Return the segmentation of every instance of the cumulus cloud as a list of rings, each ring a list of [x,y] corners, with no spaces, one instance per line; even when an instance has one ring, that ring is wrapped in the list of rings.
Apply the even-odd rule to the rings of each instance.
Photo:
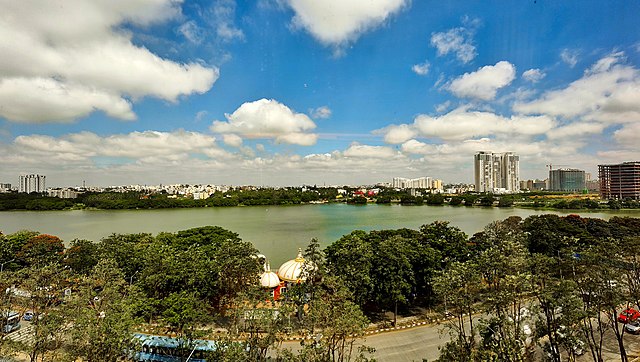
[[[530,69],[522,73],[522,78],[532,83],[536,83],[541,80],[547,75],[539,69],[535,68],[537,69]]]
[[[423,76],[428,74],[430,67],[430,63],[427,61],[424,62],[419,64],[412,65],[412,71],[417,74]]]
[[[635,150],[640,152],[640,142],[638,142],[638,135],[640,135],[640,122],[635,122],[633,123],[624,125],[621,129],[616,130],[613,135],[614,139],[620,144],[624,146]]]
[[[427,155],[435,153],[437,150],[435,146],[431,144],[427,144],[423,142],[418,141],[414,139],[410,139],[402,144],[401,147],[402,152],[410,154],[416,154]]]
[[[490,100],[494,99],[498,90],[510,84],[515,77],[515,67],[510,63],[506,61],[500,61],[494,65],[490,65],[479,68],[476,72],[467,73],[453,80],[447,87],[452,93],[458,97],[469,98],[474,98],[484,100]]]
[[[223,137],[223,142],[227,145],[234,147],[239,147],[242,145],[243,141],[241,137],[235,134],[224,134]]]
[[[391,125],[383,129],[375,132],[378,133],[384,134],[384,138],[385,142],[393,144],[398,144],[403,142],[416,136],[418,132],[411,125],[404,124],[400,125]]]
[[[555,121],[547,116],[539,116],[531,117],[514,115],[508,118],[491,112],[469,110],[465,107],[461,107],[441,116],[418,115],[412,124],[393,125],[377,131],[384,134],[386,143],[399,144],[407,141],[417,136],[428,138],[437,138],[450,141],[459,141],[471,138],[486,136],[507,135],[520,135],[529,136],[545,134],[555,126]]]
[[[326,119],[331,117],[332,113],[331,109],[327,106],[322,106],[317,108],[310,111],[311,117],[315,119]]]
[[[463,27],[457,27],[444,32],[440,32],[432,33],[430,42],[432,46],[436,47],[438,56],[443,56],[451,53],[455,54],[456,58],[463,63],[468,63],[474,59],[477,55],[476,49],[472,42],[473,31]]]
[[[261,99],[257,101],[244,103],[235,111],[231,114],[226,114],[227,121],[214,121],[210,128],[213,132],[225,134],[235,134],[247,138],[272,138],[278,143],[298,144],[306,146],[315,144],[317,140],[317,135],[309,132],[317,126],[306,114],[296,113],[286,106],[274,100]]]
[[[179,3],[168,0],[134,0],[120,3],[72,0],[63,6],[51,1],[4,2],[0,23],[0,81],[0,116],[18,122],[68,121],[85,116],[95,110],[100,110],[113,117],[127,120],[135,118],[130,103],[148,95],[173,102],[180,96],[207,92],[218,77],[218,69],[195,63],[182,64],[157,56],[147,49],[133,44],[129,33],[117,29],[123,22],[145,26],[175,18],[180,14]],[[32,99],[34,94],[41,95],[42,107],[14,98]],[[42,106],[49,110],[43,113]]]
[[[380,25],[392,15],[397,12],[406,4],[408,0],[380,0],[376,1],[356,0],[351,1],[333,0],[318,1],[314,0],[287,0],[287,4],[292,8],[295,14],[292,20],[293,27],[303,28],[323,44],[340,47],[354,41],[364,33]]]
[[[574,120],[579,117],[584,121],[600,122],[610,124],[640,121],[640,72],[635,67],[623,64],[625,54],[618,52],[604,57],[589,68],[581,78],[571,83],[565,88],[545,92],[538,98],[528,102],[516,102],[512,108],[517,112],[528,114],[543,114],[562,117],[568,120]]]
[[[561,60],[572,68],[577,64],[578,60],[578,56],[579,54],[577,50],[563,49],[560,54],[560,56]]]
[[[46,122],[50,121],[69,122],[79,117],[87,116],[97,109],[112,117],[124,120],[132,120],[136,118],[129,101],[112,92],[98,90],[79,84],[72,84],[63,82],[50,78],[35,77],[31,78],[19,77],[21,78],[0,78],[0,116],[14,121],[37,122]]]
[[[134,132],[127,134],[117,134],[103,137],[91,132],[82,132],[56,137],[41,135],[25,135],[19,136],[14,140],[12,153],[16,155],[26,155],[41,163],[50,160],[61,162],[60,166],[81,164],[90,165],[95,165],[95,158],[123,158],[129,160],[126,162],[160,162],[187,159],[192,154],[200,154],[212,157],[223,156],[227,154],[218,147],[213,136],[195,132],[180,131],[162,132],[154,131]]]
[[[547,138],[552,140],[559,139],[574,138],[589,135],[601,134],[606,127],[606,124],[594,122],[579,122],[579,124],[570,124],[558,127],[551,130],[547,132]]]
[[[365,145],[354,143],[342,153],[345,157],[360,158],[392,159],[399,156],[399,153],[391,148],[386,146],[377,146]]]

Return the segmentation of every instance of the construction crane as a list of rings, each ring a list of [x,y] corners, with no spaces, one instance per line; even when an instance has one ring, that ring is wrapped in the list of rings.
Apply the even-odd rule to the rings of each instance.
[[[548,164],[545,166],[549,168],[549,171],[552,171],[553,167],[552,169],[553,165],[551,164],[552,163]],[[561,164],[557,164],[554,166],[568,166],[570,165]]]

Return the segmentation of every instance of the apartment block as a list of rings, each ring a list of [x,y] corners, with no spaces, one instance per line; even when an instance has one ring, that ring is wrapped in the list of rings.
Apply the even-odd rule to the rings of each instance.
[[[32,174],[26,175],[20,175],[19,180],[19,193],[30,193],[34,192],[41,193],[45,192],[46,188],[46,176],[42,175]]]
[[[637,161],[633,162],[626,162],[618,164],[598,165],[600,185],[599,195],[604,199],[628,199],[640,200],[640,162]]]
[[[499,190],[503,190],[507,192],[518,192],[520,189],[520,157],[511,152],[497,153],[481,151],[477,153],[473,156],[474,173],[476,192],[496,192]]]
[[[497,153],[482,151],[474,154],[474,170],[475,188],[476,192],[496,192],[499,190],[503,190],[507,192],[516,192],[520,190],[519,175],[519,156],[511,152]]]

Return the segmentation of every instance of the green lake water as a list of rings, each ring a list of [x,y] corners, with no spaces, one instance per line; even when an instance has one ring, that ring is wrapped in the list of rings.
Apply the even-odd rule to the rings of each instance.
[[[217,225],[238,233],[242,239],[252,242],[270,260],[273,267],[277,268],[282,262],[295,257],[298,247],[304,248],[311,238],[317,237],[324,247],[342,236],[354,230],[373,230],[405,228],[417,229],[424,224],[439,220],[448,221],[470,235],[480,230],[490,222],[504,219],[510,216],[519,216],[525,218],[530,215],[546,213],[565,215],[572,213],[586,217],[609,218],[613,216],[640,217],[640,210],[624,211],[605,211],[591,212],[583,210],[554,211],[511,208],[498,208],[431,206],[369,205],[358,206],[342,204],[319,204],[321,205],[243,207],[149,210],[84,210],[62,211],[18,211],[0,212],[0,231],[6,234],[25,229],[33,230],[58,236],[67,242],[77,238],[97,241],[112,233],[157,233],[163,231],[173,232],[200,226]]]

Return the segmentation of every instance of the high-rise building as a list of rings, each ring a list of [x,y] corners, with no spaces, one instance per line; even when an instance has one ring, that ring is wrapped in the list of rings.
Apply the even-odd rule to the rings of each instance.
[[[519,180],[519,157],[511,152],[500,153],[486,152],[482,151],[474,154],[474,167],[475,189],[478,192],[495,192],[498,190],[503,189],[508,192],[516,192],[520,189]]]
[[[421,177],[413,179],[404,178],[400,177],[394,177],[392,180],[392,187],[402,189],[414,188],[425,189],[442,189],[442,180],[434,179],[430,177]]]
[[[24,193],[30,193],[34,192],[41,193],[45,192],[46,187],[45,182],[46,176],[42,175],[32,174],[27,175],[20,175],[19,182],[19,192]]]
[[[581,191],[585,189],[586,185],[586,176],[585,171],[576,169],[557,169],[549,171],[549,178],[550,190],[555,191]]]
[[[605,199],[631,199],[640,200],[640,162],[625,162],[620,164],[598,165],[600,185],[600,196]]]

